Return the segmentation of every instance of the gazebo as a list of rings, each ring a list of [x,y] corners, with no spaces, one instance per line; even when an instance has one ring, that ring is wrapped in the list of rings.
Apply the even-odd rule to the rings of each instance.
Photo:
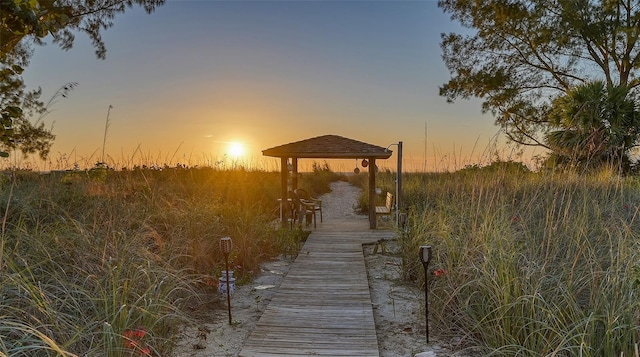
[[[288,190],[288,177],[289,165],[291,165],[292,177],[291,186],[294,191],[297,187],[298,160],[303,158],[312,159],[364,159],[368,161],[369,181],[369,221],[371,229],[376,229],[377,224],[375,207],[376,183],[376,159],[387,159],[391,157],[392,151],[386,148],[335,135],[325,135],[274,147],[262,151],[263,155],[273,157],[279,157],[281,161],[281,206],[287,202]],[[286,224],[283,219],[283,226]]]

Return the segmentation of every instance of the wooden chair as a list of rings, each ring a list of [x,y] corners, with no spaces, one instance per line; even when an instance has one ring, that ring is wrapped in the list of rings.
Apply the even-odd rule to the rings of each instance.
[[[322,207],[322,200],[316,198],[311,196],[306,190],[300,188],[295,190],[295,192],[303,203],[305,204],[307,209],[313,210],[314,220],[314,228],[316,228],[316,224],[315,222],[316,216],[315,212],[319,211],[320,213],[321,222],[323,222]]]
[[[316,219],[315,208],[314,203],[306,200],[300,197],[296,191],[292,191],[294,192],[290,192],[290,197],[292,197],[292,202],[294,202],[298,212],[298,217],[300,225],[301,224],[303,216],[306,220],[306,224],[309,225],[312,220],[314,224],[314,228],[316,228]]]
[[[290,222],[290,229],[293,229],[294,222],[298,220],[300,212],[300,207],[301,203],[297,195],[292,191],[288,191],[289,214],[288,214]]]
[[[311,220],[313,220],[315,229],[315,219],[316,217],[313,203],[306,201],[302,199],[293,191],[289,191],[288,195],[290,199],[291,217],[291,229],[293,229],[293,225],[295,221],[298,221],[298,225],[302,223],[302,219],[305,218],[306,220],[306,224],[309,225]]]
[[[321,222],[323,222],[322,211],[322,200],[311,196],[306,190],[299,188],[301,189],[296,189],[296,192],[299,198],[305,200],[305,201],[314,203],[314,208],[315,210],[320,212]]]

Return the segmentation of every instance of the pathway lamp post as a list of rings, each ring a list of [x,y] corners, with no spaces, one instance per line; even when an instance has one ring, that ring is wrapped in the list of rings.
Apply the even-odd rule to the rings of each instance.
[[[432,251],[431,246],[420,246],[419,256],[424,268],[425,276],[424,288],[425,290],[425,316],[426,338],[426,343],[429,343],[429,330],[428,317],[429,313],[428,302],[428,266],[432,255]]]
[[[230,298],[231,293],[230,288],[229,263],[229,255],[231,251],[232,247],[232,239],[229,237],[225,237],[220,239],[220,251],[224,254],[225,258],[226,289],[227,301],[229,324],[232,325],[232,320]]]

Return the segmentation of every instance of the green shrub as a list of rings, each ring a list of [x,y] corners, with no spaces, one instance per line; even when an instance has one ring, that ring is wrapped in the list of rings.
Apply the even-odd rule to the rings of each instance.
[[[343,179],[343,176],[331,170],[327,162],[322,165],[316,162],[312,164],[313,170],[311,173],[300,173],[301,182],[298,185],[308,191],[311,195],[316,197],[331,191],[329,183]]]

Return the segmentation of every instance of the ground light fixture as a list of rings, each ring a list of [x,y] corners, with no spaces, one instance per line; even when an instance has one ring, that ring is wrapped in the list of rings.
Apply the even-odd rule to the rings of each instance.
[[[428,266],[432,255],[432,251],[431,246],[428,245],[424,246],[420,246],[419,253],[419,257],[423,265],[425,274],[424,291],[425,289],[425,316],[426,338],[426,343],[429,343],[429,330],[428,317],[429,313],[428,302]]]
[[[229,323],[231,326],[232,322],[231,308],[230,297],[230,287],[229,264],[229,255],[231,251],[232,247],[232,239],[229,237],[224,237],[220,239],[220,251],[224,254],[225,258],[226,280],[226,286],[227,302]]]

